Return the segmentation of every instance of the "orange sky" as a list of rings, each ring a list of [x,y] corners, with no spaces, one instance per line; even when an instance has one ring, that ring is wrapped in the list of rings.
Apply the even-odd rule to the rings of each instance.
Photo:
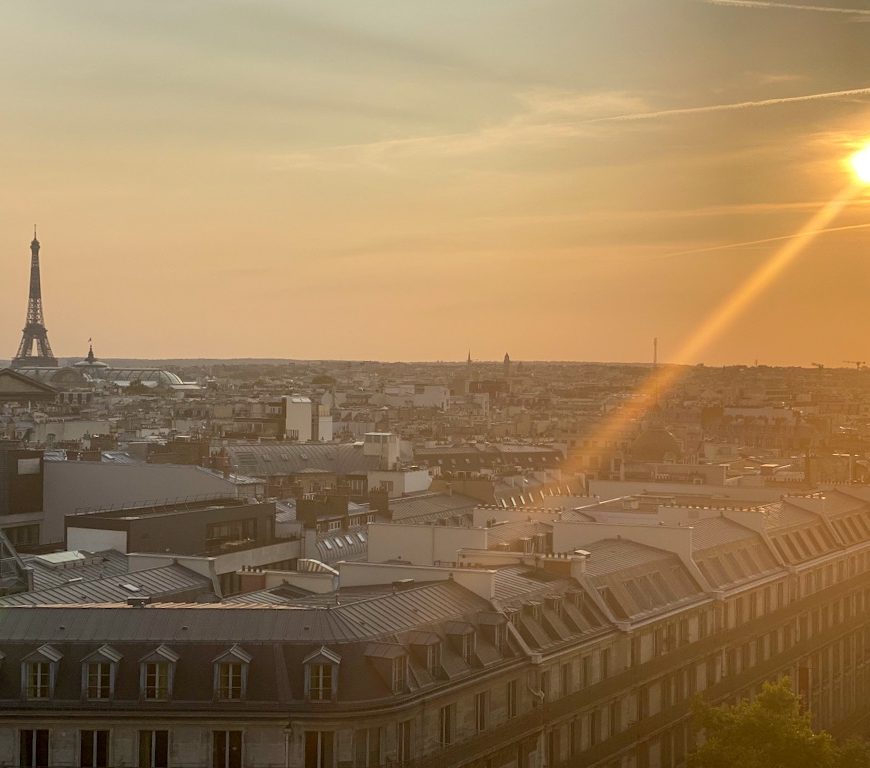
[[[0,187],[0,355],[14,355],[25,314],[31,225],[39,224],[47,327],[56,355],[84,354],[91,335],[101,356],[459,359],[470,347],[475,358],[630,360],[649,359],[654,335],[666,360],[727,294],[772,253],[777,242],[725,249],[718,246],[789,235],[849,182],[843,159],[870,136],[870,91],[870,48],[866,46],[870,3],[829,4],[833,12],[767,7],[773,4],[684,0],[605,2],[491,0],[465,3],[192,1],[180,3],[17,0],[5,5],[0,35],[0,145],[4,183]],[[803,364],[867,358],[870,227],[837,230],[819,237],[735,323],[698,355],[703,362]],[[870,225],[870,197],[864,192],[831,225]]]

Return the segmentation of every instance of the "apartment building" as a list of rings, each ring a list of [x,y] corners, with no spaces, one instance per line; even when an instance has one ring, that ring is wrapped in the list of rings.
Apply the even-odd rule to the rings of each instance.
[[[474,527],[451,567],[405,562],[339,564],[340,589],[328,595],[275,596],[260,604],[44,606],[4,608],[0,625],[0,764],[27,766],[110,766],[246,768],[293,767],[518,768],[573,766],[677,768],[697,740],[689,707],[696,693],[718,703],[753,694],[769,679],[791,675],[817,726],[848,733],[863,732],[870,721],[870,515],[868,493],[850,487],[820,495],[790,498],[753,508],[665,507],[655,519],[629,523],[564,515],[552,520],[552,553],[518,551],[503,536],[491,547]],[[408,538],[406,524],[396,534]]]

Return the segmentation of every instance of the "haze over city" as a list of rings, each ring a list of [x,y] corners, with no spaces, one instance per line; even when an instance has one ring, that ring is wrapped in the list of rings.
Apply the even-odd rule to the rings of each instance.
[[[161,3],[96,1],[7,3],[0,33],[1,137],[4,159],[0,236],[5,299],[0,306],[1,347],[13,355],[25,307],[31,223],[39,225],[46,318],[56,355],[82,356],[92,336],[102,357],[253,357],[407,359],[499,359],[508,348],[514,359],[649,361],[653,335],[660,338],[660,360],[670,360],[710,311],[851,180],[846,159],[870,138],[869,4],[668,1],[605,3],[495,1],[457,4],[268,2]],[[868,195],[862,190],[737,319],[689,362],[842,365],[842,360],[866,357]]]

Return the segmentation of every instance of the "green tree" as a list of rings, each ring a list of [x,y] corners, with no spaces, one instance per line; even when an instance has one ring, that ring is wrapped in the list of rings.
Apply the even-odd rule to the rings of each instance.
[[[867,768],[870,764],[870,752],[864,743],[855,741],[839,746],[828,732],[813,732],[809,713],[803,710],[801,699],[793,690],[789,678],[772,683],[765,683],[760,694],[753,700],[744,700],[735,705],[715,707],[700,701],[695,706],[696,723],[705,731],[706,741],[689,758],[689,768]]]

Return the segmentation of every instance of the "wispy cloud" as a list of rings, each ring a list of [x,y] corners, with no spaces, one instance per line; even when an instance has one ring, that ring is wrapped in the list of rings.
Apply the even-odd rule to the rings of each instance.
[[[786,3],[768,2],[764,0],[702,0],[705,4],[723,6],[745,8],[782,9],[852,15],[870,15],[870,9],[863,9]]]
[[[768,99],[726,103],[693,107],[678,108],[644,112],[635,112],[597,118],[592,122],[629,121],[655,119],[668,117],[758,108],[795,103],[870,95],[870,86],[861,88]]]
[[[341,167],[367,167],[388,170],[390,161],[418,156],[440,157],[445,158],[476,155],[499,150],[523,147],[546,146],[556,142],[594,134],[597,124],[642,121],[719,112],[723,112],[870,95],[870,86],[852,89],[720,104],[651,110],[643,97],[624,92],[609,92],[589,94],[541,90],[521,94],[518,98],[521,108],[516,114],[494,124],[467,131],[324,147],[270,158],[270,164],[281,170],[293,168],[322,169]]]
[[[388,160],[419,155],[442,157],[469,156],[508,148],[544,146],[558,140],[574,138],[595,131],[592,124],[616,110],[640,111],[648,106],[646,101],[638,96],[622,92],[608,92],[585,94],[541,89],[520,94],[518,100],[520,107],[517,113],[499,122],[468,131],[340,145],[284,155],[275,159],[278,168],[321,168],[325,166],[360,165],[385,168]]]
[[[659,259],[667,259],[690,255],[756,246],[791,240],[801,236],[807,232],[800,232],[787,235],[766,238],[749,241],[745,241],[691,249],[668,253],[657,257]],[[864,229],[870,228],[870,223],[823,228],[809,231],[812,234],[819,234]]]

